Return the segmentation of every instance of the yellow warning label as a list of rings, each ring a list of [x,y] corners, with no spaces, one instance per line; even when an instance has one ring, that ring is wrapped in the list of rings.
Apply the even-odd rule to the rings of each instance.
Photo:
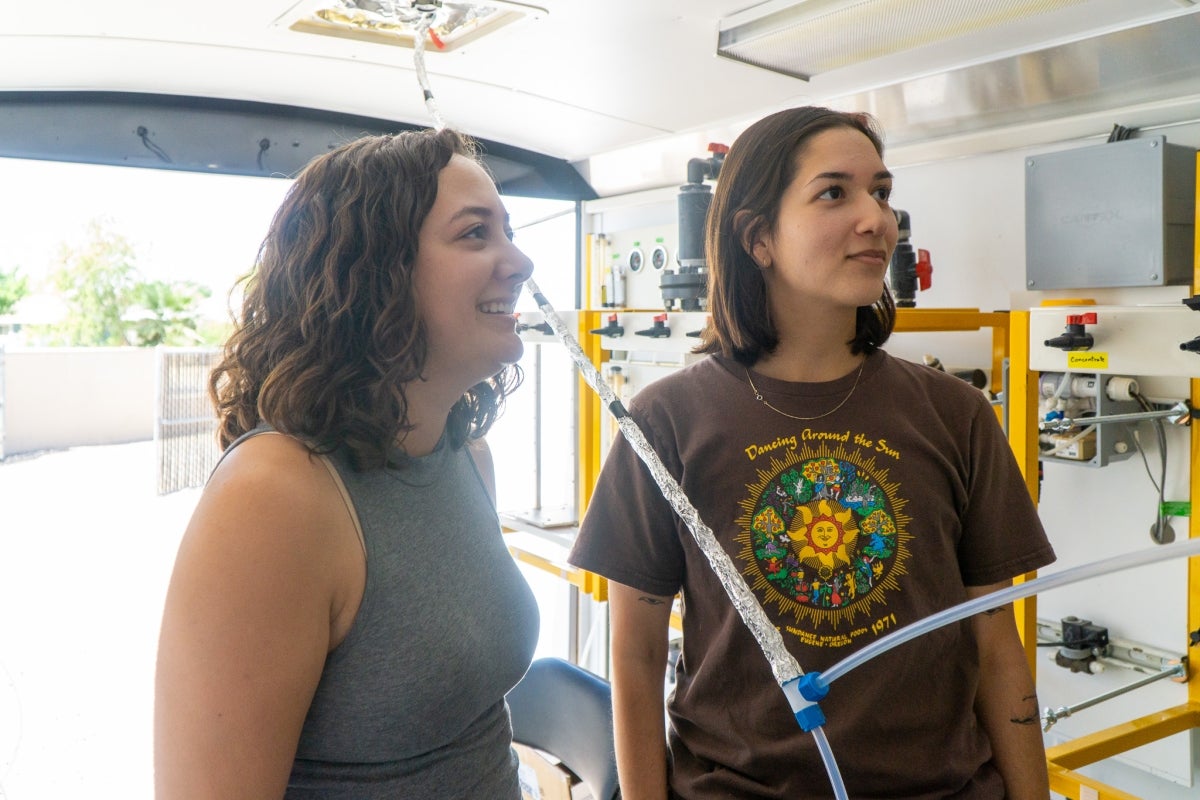
[[[1067,364],[1069,369],[1107,369],[1109,366],[1109,356],[1108,352],[1086,351],[1067,352]]]

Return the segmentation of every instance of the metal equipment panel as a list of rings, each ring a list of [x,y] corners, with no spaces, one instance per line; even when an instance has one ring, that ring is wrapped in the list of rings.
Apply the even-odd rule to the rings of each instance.
[[[1153,286],[1190,283],[1192,276],[1192,249],[1195,201],[1194,148],[1166,143],[1164,136],[1152,136],[1026,158],[1026,287],[1039,291],[1048,289]]]

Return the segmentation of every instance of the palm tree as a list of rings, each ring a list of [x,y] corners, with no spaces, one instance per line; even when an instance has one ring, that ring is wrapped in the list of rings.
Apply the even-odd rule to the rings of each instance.
[[[211,290],[207,287],[191,282],[168,283],[163,281],[150,281],[137,283],[133,288],[134,305],[123,318],[132,325],[133,338],[139,346],[196,346],[204,343],[204,338],[196,331],[199,315],[198,303],[211,295]]]

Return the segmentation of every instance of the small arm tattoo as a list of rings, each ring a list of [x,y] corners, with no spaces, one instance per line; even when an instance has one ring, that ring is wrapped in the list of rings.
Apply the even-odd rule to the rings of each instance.
[[[647,604],[656,606],[665,604],[664,601],[658,598],[650,596],[640,596],[638,599],[639,602],[642,602]]]
[[[1037,709],[1037,694],[1031,694],[1022,698],[1022,702],[1032,702],[1034,709],[1032,713],[1022,716],[1011,718],[1010,722],[1020,725],[1041,725],[1041,717],[1040,713]]]

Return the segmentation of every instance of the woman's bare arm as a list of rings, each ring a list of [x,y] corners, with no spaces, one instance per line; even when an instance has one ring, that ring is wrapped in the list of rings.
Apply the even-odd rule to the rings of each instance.
[[[201,498],[182,541],[168,591],[159,642],[155,710],[155,781],[157,798],[282,798],[293,763],[299,734],[329,650],[345,634],[360,602],[366,567],[351,518],[326,469],[297,442],[279,435],[262,435],[243,443],[222,462]]]
[[[975,705],[977,714],[992,743],[994,761],[1004,778],[1008,797],[1014,800],[1045,800],[1049,792],[1049,782],[1035,686],[1017,630],[1011,604],[972,617],[972,625],[978,642],[980,661],[980,682]],[[974,599],[1010,585],[1006,582],[986,587],[968,587],[968,597]]]

